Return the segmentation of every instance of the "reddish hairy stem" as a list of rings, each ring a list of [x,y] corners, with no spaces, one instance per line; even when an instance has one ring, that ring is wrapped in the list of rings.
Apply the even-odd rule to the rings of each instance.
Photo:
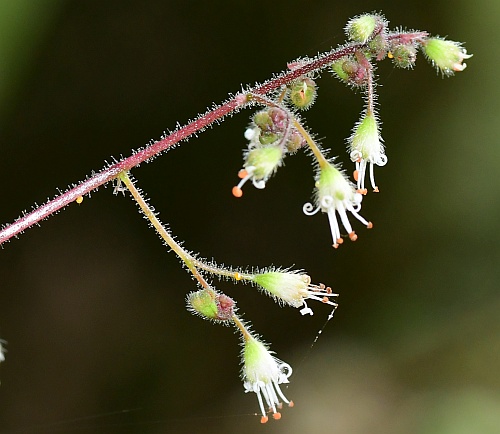
[[[167,149],[212,124],[216,121],[246,105],[248,101],[241,93],[233,98],[216,108],[208,111],[183,127],[178,129],[162,139],[148,146],[142,150],[103,170],[71,189],[51,200],[3,228],[0,232],[0,245],[20,233],[43,220],[80,197],[85,195],[102,185],[116,178],[120,172],[127,171]],[[248,93],[264,95],[287,84],[304,74],[324,68],[339,58],[353,53],[358,49],[362,48],[363,44],[350,44],[344,47],[325,53],[311,60],[304,60],[300,67],[283,73],[252,89],[248,89]],[[404,36],[418,39],[426,36],[426,32],[417,32]],[[392,39],[396,35],[391,35]]]

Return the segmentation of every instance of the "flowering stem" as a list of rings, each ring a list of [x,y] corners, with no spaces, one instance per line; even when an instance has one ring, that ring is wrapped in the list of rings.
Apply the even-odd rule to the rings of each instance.
[[[0,245],[6,241],[41,221],[61,209],[104,184],[116,178],[121,172],[128,171],[203,129],[230,114],[237,111],[249,103],[247,98],[239,92],[235,97],[215,108],[208,111],[183,127],[178,129],[167,136],[125,159],[105,169],[59,196],[49,201],[28,214],[20,218],[0,231]],[[249,93],[264,95],[289,83],[308,72],[321,70],[340,58],[352,53],[364,45],[357,43],[353,43],[341,48],[335,49],[320,55],[313,59],[304,62],[300,67],[290,71],[286,71],[267,81],[262,84],[248,90]]]
[[[132,181],[127,172],[121,172],[118,176],[119,180],[122,181],[130,192],[147,219],[149,219],[151,223],[161,237],[166,243],[186,265],[195,278],[196,278],[203,288],[210,288],[210,286],[198,271],[191,256],[174,240],[156,216],[154,212],[143,197]]]
[[[247,273],[242,273],[238,271],[234,271],[229,269],[221,268],[214,265],[208,264],[200,260],[190,256],[190,259],[195,267],[206,271],[211,274],[216,275],[223,277],[232,278],[238,281],[244,280],[251,281],[253,276]]]
[[[251,339],[252,337],[250,333],[236,314],[233,314],[232,319],[235,324],[241,332],[245,341]]]
[[[294,126],[303,137],[306,141],[311,150],[316,158],[320,167],[320,168],[324,167],[329,164],[326,158],[321,151],[317,145],[309,134],[298,121],[294,117],[293,122]]]
[[[69,190],[19,218],[14,222],[3,227],[0,231],[0,245],[50,216],[75,201],[80,202],[82,197],[110,181],[118,177],[120,173],[126,172],[166,150],[176,144],[222,119],[226,116],[239,110],[250,103],[245,95],[238,93],[232,98],[215,108],[209,110],[184,126],[179,128],[161,139],[126,158],[106,168]],[[322,70],[341,58],[367,48],[366,44],[353,42],[319,55],[312,59],[306,59],[302,61],[299,67],[285,71],[260,85],[247,89],[246,93],[265,95],[290,83],[308,73]],[[427,32],[395,32],[388,35],[388,40],[399,39],[403,41],[422,41],[428,36]],[[297,128],[307,140],[318,160],[320,165],[325,164],[326,160],[302,127],[297,124]]]

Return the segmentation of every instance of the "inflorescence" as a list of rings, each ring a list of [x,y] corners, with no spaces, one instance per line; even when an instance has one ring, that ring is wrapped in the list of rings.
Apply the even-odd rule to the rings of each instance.
[[[470,57],[459,43],[429,36],[425,31],[388,31],[386,18],[378,14],[364,14],[349,20],[345,30],[350,41],[344,47],[356,47],[330,64],[332,74],[346,84],[363,92],[365,107],[347,142],[348,155],[354,164],[353,181],[334,161],[307,130],[299,113],[309,109],[316,99],[319,68],[282,85],[280,89],[265,94],[249,91],[237,97],[240,102],[261,106],[252,117],[250,124],[243,135],[249,143],[244,153],[243,167],[238,174],[240,180],[232,190],[234,197],[242,197],[244,185],[250,182],[258,189],[263,189],[271,177],[283,164],[284,158],[306,148],[312,157],[315,170],[314,202],[304,204],[303,211],[307,216],[320,212],[327,214],[334,248],[342,245],[345,235],[354,242],[358,237],[352,226],[353,218],[369,229],[374,225],[360,214],[363,197],[368,193],[368,183],[374,192],[380,192],[375,180],[374,166],[384,166],[388,161],[380,130],[380,122],[376,108],[376,94],[375,63],[389,57],[396,67],[413,68],[418,50],[422,50],[438,71],[447,76],[465,68],[464,60]],[[122,172],[118,178],[129,190],[166,243],[181,259],[198,281],[200,289],[189,294],[186,299],[188,310],[206,320],[236,327],[242,338],[242,375],[245,391],[256,393],[263,423],[269,421],[268,412],[276,420],[281,418],[282,403],[294,406],[281,389],[282,385],[287,384],[292,373],[291,366],[275,357],[269,347],[254,334],[239,316],[234,299],[215,289],[205,276],[228,279],[250,284],[271,297],[281,305],[298,308],[302,315],[314,314],[307,301],[317,301],[332,306],[331,318],[337,306],[335,300],[337,296],[330,287],[320,284],[312,284],[310,276],[300,270],[271,268],[249,272],[241,269],[224,267],[202,260],[182,248],[158,220],[136,188],[127,172]],[[311,59],[300,59],[287,65],[292,72]]]
[[[243,168],[238,173],[240,180],[232,190],[234,197],[242,197],[244,185],[250,181],[257,189],[263,189],[286,157],[306,148],[312,157],[315,170],[314,202],[303,205],[305,215],[312,215],[320,211],[328,216],[333,247],[341,245],[346,237],[353,241],[358,238],[351,223],[356,220],[369,229],[374,225],[361,215],[362,199],[368,193],[368,183],[375,193],[380,190],[375,181],[374,166],[384,166],[388,160],[380,131],[381,123],[376,108],[376,62],[389,58],[396,67],[413,69],[419,49],[443,77],[465,69],[465,60],[471,57],[461,44],[438,37],[430,37],[426,31],[389,31],[387,20],[379,13],[359,15],[348,22],[345,29],[348,41],[344,46],[316,59],[302,58],[287,65],[294,79],[286,79],[289,75],[278,76],[268,91],[265,84],[237,95],[234,99],[198,118],[205,126],[242,107],[260,105],[244,135],[249,144],[244,152]],[[197,281],[199,288],[186,296],[187,309],[198,316],[214,323],[234,326],[241,336],[242,346],[242,378],[245,391],[255,393],[259,404],[262,424],[267,422],[269,412],[274,419],[280,419],[282,403],[292,407],[293,403],[285,395],[281,387],[289,382],[292,371],[291,366],[275,357],[269,346],[262,341],[239,316],[234,299],[216,289],[208,278],[230,279],[237,283],[246,283],[271,297],[281,305],[297,308],[302,315],[314,314],[307,302],[316,301],[330,306],[335,312],[337,295],[325,284],[312,284],[310,276],[301,270],[270,268],[250,271],[237,268],[223,267],[199,258],[182,247],[159,220],[132,180],[128,170],[138,164],[131,162],[131,157],[126,160],[129,166],[114,165],[94,181],[97,186],[113,178],[117,180],[116,192],[128,189],[138,206],[166,244],[173,250]],[[348,154],[354,165],[352,182],[346,173],[320,145],[305,126],[300,114],[312,107],[317,95],[319,73],[327,67],[338,79],[354,89],[359,89],[364,97],[364,108],[347,141]],[[196,130],[193,123],[165,138],[161,146],[167,147],[169,138],[177,133],[184,138]],[[75,188],[75,201],[80,204],[86,191],[82,187],[81,192]],[[4,360],[3,340],[0,340],[0,361]],[[146,148],[143,152],[150,159],[154,152]],[[327,65],[323,60],[328,57],[335,60]],[[279,87],[275,85],[282,78]]]

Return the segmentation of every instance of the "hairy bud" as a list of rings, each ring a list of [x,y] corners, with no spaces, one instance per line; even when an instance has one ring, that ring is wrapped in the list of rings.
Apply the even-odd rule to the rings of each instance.
[[[235,302],[229,297],[210,288],[189,293],[187,297],[187,304],[188,310],[204,319],[220,322],[227,322],[233,318],[235,307]]]

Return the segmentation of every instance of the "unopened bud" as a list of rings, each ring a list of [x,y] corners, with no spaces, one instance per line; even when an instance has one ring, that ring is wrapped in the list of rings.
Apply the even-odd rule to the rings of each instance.
[[[347,35],[352,41],[364,43],[371,38],[377,26],[377,15],[366,14],[365,15],[361,15],[350,20],[347,24],[345,30]]]
[[[315,82],[311,79],[307,77],[300,79],[296,81],[291,85],[290,94],[290,100],[294,106],[302,110],[306,110],[309,109],[316,99],[317,91]]]
[[[392,60],[395,66],[402,68],[413,68],[415,63],[417,54],[416,49],[413,45],[401,44],[403,45],[398,45],[392,49],[391,53],[392,55]]]
[[[231,320],[234,314],[235,304],[234,300],[224,294],[217,292],[209,287],[208,289],[204,289],[188,294],[187,299],[187,305],[189,310],[193,313],[205,319],[216,321],[227,321]]]

